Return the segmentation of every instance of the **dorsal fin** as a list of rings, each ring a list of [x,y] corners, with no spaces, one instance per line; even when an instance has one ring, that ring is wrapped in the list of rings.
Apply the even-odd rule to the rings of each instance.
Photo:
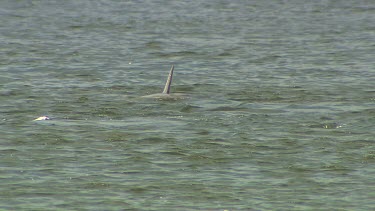
[[[165,94],[169,94],[170,92],[171,85],[172,81],[174,66],[173,64],[172,66],[168,76],[164,89],[162,93]]]

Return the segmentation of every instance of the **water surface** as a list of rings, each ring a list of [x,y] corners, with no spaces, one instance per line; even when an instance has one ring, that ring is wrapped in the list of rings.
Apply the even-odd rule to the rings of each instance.
[[[4,1],[1,6],[0,41],[1,48],[0,67],[0,208],[6,210],[302,210],[374,210],[374,147],[375,103],[374,70],[375,4],[371,1],[175,1],[84,1]],[[140,96],[161,92],[171,64],[176,68],[171,91],[189,96],[183,99],[145,99]],[[31,120],[43,115],[49,115],[53,120],[37,122]]]

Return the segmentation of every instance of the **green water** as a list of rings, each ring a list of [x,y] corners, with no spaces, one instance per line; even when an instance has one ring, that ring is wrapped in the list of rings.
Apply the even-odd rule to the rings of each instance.
[[[5,1],[1,4],[0,43],[1,47],[0,70],[0,209],[5,210],[375,210],[374,166],[375,140],[375,89],[374,36],[375,4],[371,1],[176,1]],[[187,97],[174,99],[149,99],[142,96],[161,92],[172,63],[176,68],[171,91]],[[51,116],[51,121],[31,121],[42,115]]]

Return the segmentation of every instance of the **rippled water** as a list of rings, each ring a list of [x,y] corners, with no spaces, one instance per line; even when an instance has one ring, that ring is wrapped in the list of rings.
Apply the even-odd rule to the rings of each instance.
[[[374,166],[375,85],[374,38],[375,5],[373,1],[119,1],[112,0],[83,1],[2,1],[0,11],[0,42],[1,48],[0,75],[0,208],[6,210],[301,210],[375,210]],[[171,64],[176,65],[172,92],[188,96],[182,99],[147,99],[140,96],[161,92]],[[41,115],[51,116],[51,121],[31,121]]]

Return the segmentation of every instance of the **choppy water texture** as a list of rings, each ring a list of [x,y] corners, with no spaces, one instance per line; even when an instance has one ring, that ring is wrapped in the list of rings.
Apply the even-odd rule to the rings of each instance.
[[[260,1],[117,1],[113,0],[89,1],[9,1],[1,1],[0,43],[1,47],[0,68],[0,209],[9,210],[342,210],[374,210],[375,138],[375,62],[375,5],[374,1],[328,1]],[[172,91],[189,97],[173,99],[147,99],[140,96],[161,92],[171,64],[176,65]],[[48,115],[54,120],[37,122],[31,120],[43,115]]]

